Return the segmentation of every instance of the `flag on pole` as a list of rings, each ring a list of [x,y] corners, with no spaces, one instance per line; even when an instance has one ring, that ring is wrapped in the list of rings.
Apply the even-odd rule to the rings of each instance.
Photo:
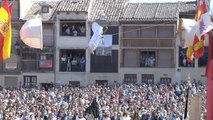
[[[186,48],[193,45],[193,41],[196,30],[195,28],[196,22],[194,19],[189,19],[181,18],[179,24],[179,29],[181,45],[183,48]]]
[[[197,58],[201,57],[203,55],[204,51],[204,46],[205,34],[211,30],[212,28],[212,24],[210,16],[207,12],[207,8],[205,0],[202,0],[204,1],[200,4],[202,5],[199,5],[200,9],[199,7],[198,11],[199,9],[198,14],[196,14],[195,20],[199,21],[199,32],[200,30],[201,37],[200,37],[197,39],[195,35],[195,39],[193,44],[194,56]],[[199,35],[199,33],[195,34],[198,35]],[[209,29],[207,28],[205,27],[209,27]]]
[[[90,50],[92,54],[94,54],[94,50],[98,47],[99,43],[101,40],[103,36],[102,37],[103,31],[103,27],[96,22],[95,21],[92,25],[92,28],[93,34],[89,42],[89,46],[88,44]]]
[[[12,38],[11,29],[11,19],[12,5],[9,6],[8,4],[8,0],[5,0],[3,3],[2,7],[0,9],[0,61],[2,61],[8,58],[10,58],[11,54],[11,36]]]
[[[213,91],[213,73],[212,75],[213,71],[213,38],[212,33],[213,31],[209,32],[209,43],[208,47],[209,45],[208,50],[208,62],[206,68],[207,84],[207,94],[206,109],[207,113],[206,114],[206,120],[213,120],[213,93],[212,95]],[[212,17],[213,15],[213,0],[210,0],[210,8],[209,13]]]
[[[20,38],[24,43],[30,47],[34,48],[43,49],[43,39],[42,28],[43,30],[42,26],[42,22],[41,18],[35,18],[33,19],[27,20],[21,28],[20,33]]]
[[[213,73],[212,75],[213,71],[213,39],[212,32],[209,32],[212,34],[209,34],[209,40],[208,55],[208,63],[206,67],[207,84],[207,97],[206,106],[207,114],[206,112],[207,118],[206,120],[213,120],[213,93],[212,95],[213,91]]]
[[[204,41],[205,37],[206,34],[207,36],[207,33],[213,29],[213,22],[211,21],[211,17],[208,13],[204,13],[206,14],[203,14],[199,21],[197,21],[194,25],[195,20],[187,19],[181,19],[180,22],[180,26],[181,28],[180,33],[182,34],[181,39],[186,39],[182,41],[185,41],[183,45],[182,44],[183,48],[185,48],[191,46],[193,46],[195,51],[199,49],[199,46],[197,46],[202,43],[199,42],[202,40],[202,42]]]
[[[188,62],[191,62],[193,60],[194,56],[197,58],[201,57],[203,55],[204,51],[204,42],[205,38],[204,34],[208,33],[204,30],[204,29],[209,26],[205,26],[205,25],[207,21],[204,20],[209,20],[211,24],[211,19],[207,19],[210,18],[209,14],[207,13],[207,9],[205,0],[201,1],[203,2],[198,2],[198,6],[197,11],[195,18],[196,21],[198,21],[196,25],[197,31],[196,29],[196,34],[194,36],[193,45],[187,48],[187,54],[188,52],[187,58]]]

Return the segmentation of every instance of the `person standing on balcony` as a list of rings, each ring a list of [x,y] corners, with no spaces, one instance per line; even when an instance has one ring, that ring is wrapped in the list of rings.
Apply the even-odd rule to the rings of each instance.
[[[64,54],[61,58],[61,69],[62,71],[66,71],[67,59],[67,55]]]
[[[80,60],[80,67],[81,71],[84,71],[85,69],[85,65],[86,61],[84,55]]]
[[[72,54],[70,54],[70,55],[67,59],[67,65],[66,69],[69,73],[71,70],[71,66]]]
[[[75,26],[74,25],[71,27],[71,31],[73,36],[77,36],[78,34],[78,33]]]
[[[86,34],[86,30],[84,26],[82,25],[83,26],[79,26],[80,33],[78,34],[81,36],[85,36]]]

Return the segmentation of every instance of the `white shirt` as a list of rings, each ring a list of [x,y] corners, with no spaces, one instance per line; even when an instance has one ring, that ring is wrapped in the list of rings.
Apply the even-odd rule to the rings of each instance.
[[[121,120],[130,120],[132,119],[128,116],[124,116],[126,117],[122,117]]]

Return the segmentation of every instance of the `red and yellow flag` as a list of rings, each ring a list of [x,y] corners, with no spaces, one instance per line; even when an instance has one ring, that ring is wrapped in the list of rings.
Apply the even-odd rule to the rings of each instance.
[[[187,48],[187,58],[188,62],[191,62],[192,61],[194,57],[198,58],[202,56],[204,52],[204,45],[205,35],[201,36],[200,41],[196,34],[195,33],[193,44],[193,46]],[[195,18],[196,21],[200,20],[200,19],[202,15],[203,14],[207,12],[207,8],[205,0],[202,1],[202,2],[198,4],[197,12]]]
[[[11,36],[12,38],[11,29],[11,17],[12,5],[9,6],[8,4],[8,0],[5,0],[1,8],[0,9],[0,61],[3,61],[5,59],[10,58],[11,52]]]

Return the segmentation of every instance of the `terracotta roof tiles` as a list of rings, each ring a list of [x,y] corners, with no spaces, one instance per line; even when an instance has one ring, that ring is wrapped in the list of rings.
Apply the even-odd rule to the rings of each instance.
[[[164,21],[177,20],[177,18],[179,14],[179,12],[186,12],[195,11],[196,9],[195,2],[175,2],[173,3],[128,3],[127,7],[124,11],[119,20],[120,21]]]
[[[68,11],[73,12],[71,11],[82,12],[88,12],[88,10],[90,3],[91,0],[62,0],[59,5],[57,9],[57,11],[68,12]]]

